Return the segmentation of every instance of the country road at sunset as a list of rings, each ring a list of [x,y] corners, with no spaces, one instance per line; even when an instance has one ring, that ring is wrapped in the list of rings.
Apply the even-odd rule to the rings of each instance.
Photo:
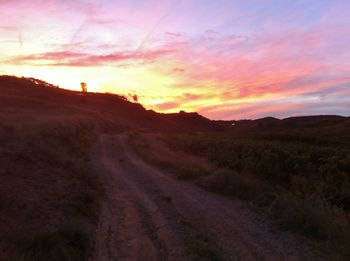
[[[350,261],[350,0],[0,0],[0,261],[315,261]]]

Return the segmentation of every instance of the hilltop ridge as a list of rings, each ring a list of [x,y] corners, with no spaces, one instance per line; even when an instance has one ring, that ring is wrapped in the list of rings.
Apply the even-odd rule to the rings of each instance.
[[[180,131],[212,130],[220,127],[216,123],[196,113],[188,113],[184,112],[167,114],[162,113],[158,113],[152,110],[146,110],[141,104],[128,101],[124,96],[115,94],[105,93],[85,93],[58,88],[57,86],[32,78],[20,78],[12,76],[0,76],[0,100],[4,108],[8,106],[18,110],[22,110],[31,111],[37,114],[42,114],[42,113],[54,115],[61,114],[82,114],[89,118],[93,118],[106,128],[110,127],[123,129],[127,130],[136,129],[167,131]]]

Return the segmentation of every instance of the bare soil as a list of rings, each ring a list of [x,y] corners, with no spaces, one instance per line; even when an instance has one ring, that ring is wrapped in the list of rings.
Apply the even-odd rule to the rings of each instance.
[[[102,177],[108,200],[104,204],[96,234],[95,250],[92,259],[100,261],[109,260],[328,260],[310,242],[296,235],[278,230],[267,218],[248,207],[240,201],[228,199],[201,189],[188,182],[176,180],[169,175],[147,164],[136,155],[128,144],[126,135],[102,135],[93,149],[93,160],[96,169]]]

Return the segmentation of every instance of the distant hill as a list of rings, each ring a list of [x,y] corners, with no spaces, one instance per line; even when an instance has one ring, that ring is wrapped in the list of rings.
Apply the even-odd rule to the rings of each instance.
[[[319,127],[323,127],[341,124],[350,124],[350,117],[339,116],[333,115],[318,115],[316,116],[303,116],[291,117],[283,119],[279,119],[272,117],[267,117],[254,120],[244,120],[222,121],[218,121],[223,125],[230,126],[234,126],[234,128],[255,129],[287,129],[304,128]]]

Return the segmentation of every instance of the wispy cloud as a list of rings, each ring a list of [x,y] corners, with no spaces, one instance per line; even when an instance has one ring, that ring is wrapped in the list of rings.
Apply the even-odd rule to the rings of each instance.
[[[85,53],[69,52],[50,52],[23,56],[19,56],[12,60],[12,63],[17,64],[29,64],[33,65],[54,66],[92,66],[109,65],[118,63],[129,62],[138,62],[151,63],[160,58],[168,55],[172,53],[171,50],[165,50],[140,51],[122,52],[118,52],[102,55],[97,55]]]

